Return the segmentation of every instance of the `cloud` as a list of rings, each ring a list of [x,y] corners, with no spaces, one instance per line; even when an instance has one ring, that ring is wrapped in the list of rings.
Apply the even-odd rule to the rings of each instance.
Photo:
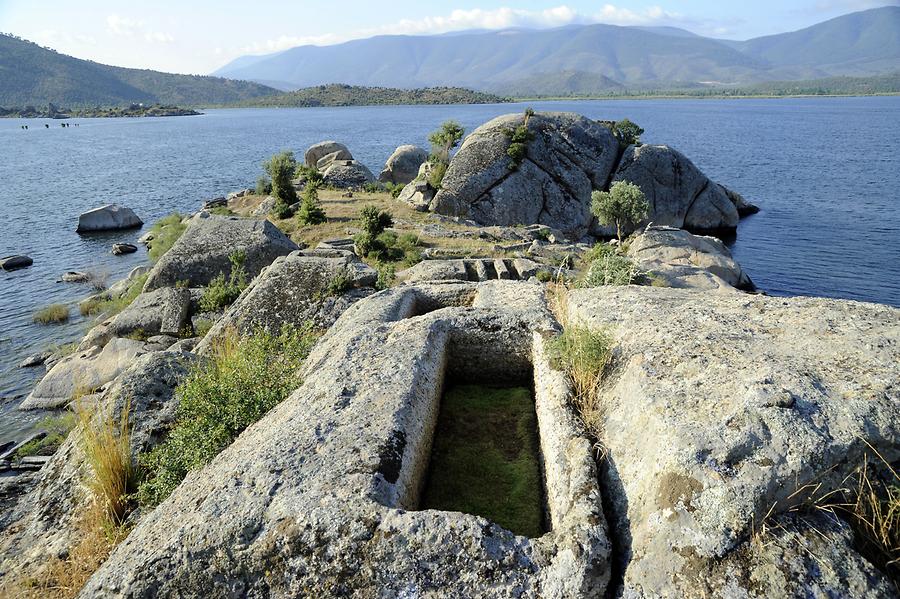
[[[566,5],[536,11],[506,7],[488,10],[484,9],[456,9],[446,15],[430,16],[419,19],[405,19],[386,25],[339,34],[330,33],[313,36],[294,36],[286,35],[245,46],[240,50],[244,53],[254,54],[275,52],[302,45],[329,45],[377,35],[427,35],[474,29],[486,29],[493,30],[519,27],[526,28],[549,28],[575,24],[588,24],[601,23],[617,25],[672,25],[691,26],[719,33],[728,30],[721,24],[687,19],[681,15],[656,6],[637,11],[611,4],[605,4],[595,13],[582,13]]]
[[[150,30],[143,21],[133,19],[113,14],[106,17],[107,31],[114,35],[131,38],[138,38],[142,37],[145,41],[152,43],[171,43],[175,41],[174,37],[167,33]]]

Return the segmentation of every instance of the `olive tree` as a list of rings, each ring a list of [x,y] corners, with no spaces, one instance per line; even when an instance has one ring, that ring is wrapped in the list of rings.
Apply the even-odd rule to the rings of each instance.
[[[633,183],[625,181],[618,181],[612,185],[609,192],[599,191],[593,192],[592,197],[591,211],[603,225],[616,224],[616,234],[621,247],[622,235],[621,230],[623,226],[633,226],[648,216],[650,207],[640,187]]]

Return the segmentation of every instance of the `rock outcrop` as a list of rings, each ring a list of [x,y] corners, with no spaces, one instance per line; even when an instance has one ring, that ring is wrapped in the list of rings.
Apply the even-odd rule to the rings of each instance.
[[[85,458],[81,445],[81,432],[77,427],[38,474],[37,487],[20,498],[14,508],[0,514],[0,588],[6,575],[13,576],[24,572],[35,573],[53,559],[68,552],[78,530],[77,517],[84,507]],[[136,458],[138,454],[149,450],[159,441],[174,418],[177,401],[173,391],[184,378],[195,356],[182,352],[158,352],[138,357],[130,362],[127,368],[97,400],[98,417],[110,415],[117,420],[126,402],[130,410],[132,456]]]
[[[128,229],[142,227],[143,221],[129,208],[120,206],[116,204],[111,204],[91,210],[80,215],[76,231],[80,233],[96,231]]]
[[[304,385],[243,435],[204,469],[193,474],[162,504],[144,518],[84,587],[82,597],[184,595],[205,588],[220,596],[299,596],[311,589],[324,596],[602,597],[609,575],[610,552],[591,446],[569,408],[569,389],[563,374],[550,368],[543,351],[543,335],[555,327],[539,285],[498,281],[479,285],[468,283],[396,288],[369,297],[348,309],[314,349],[303,368]],[[539,538],[518,537],[477,515],[418,509],[420,484],[428,466],[431,439],[445,378],[534,384],[550,531]]]
[[[693,231],[712,231],[735,230],[739,220],[738,210],[722,187],[710,181],[689,159],[679,152],[666,146],[656,145],[629,146],[625,151],[612,181],[628,181],[640,186],[650,206],[650,215],[644,222],[687,229]],[[615,230],[598,227],[599,232],[610,234]],[[624,232],[631,232],[627,227]]]
[[[755,287],[749,277],[735,260],[723,242],[715,237],[694,235],[681,229],[653,226],[631,240],[626,254],[636,262],[640,270],[650,273],[656,282],[668,287],[719,290],[731,290],[735,288],[746,291],[753,291]]]
[[[348,150],[338,150],[340,151],[333,152],[324,156],[317,161],[316,166],[317,170],[322,171],[326,170],[331,164],[337,161],[352,161],[353,157]]]
[[[398,200],[402,201],[410,205],[418,211],[424,212],[429,210],[432,201],[437,192],[435,188],[430,185],[428,178],[432,168],[432,164],[428,162],[424,162],[420,167],[417,176],[410,182],[406,185],[398,196]]]
[[[323,141],[309,147],[305,153],[304,158],[305,164],[310,167],[317,168],[318,161],[329,154],[338,153],[345,153],[350,156],[348,148],[344,145],[335,141]]]
[[[359,188],[368,183],[374,182],[375,178],[369,169],[364,165],[354,160],[347,160],[343,161],[334,161],[322,172],[324,184],[340,189]]]
[[[525,258],[505,259],[464,259],[442,260],[425,260],[407,269],[397,273],[398,280],[408,283],[416,283],[428,281],[447,281],[451,280],[479,282],[493,280],[527,280],[541,272],[550,273],[550,268]]]
[[[379,176],[378,180],[383,183],[390,183],[406,185],[415,179],[419,173],[420,167],[428,160],[428,151],[414,145],[401,145],[393,152],[386,162],[384,167]]]
[[[228,256],[239,250],[245,254],[244,267],[250,280],[277,258],[299,248],[270,222],[232,217],[221,217],[202,212],[191,220],[189,226],[175,244],[166,252],[149,273],[144,291],[151,291],[163,287],[173,287],[181,281],[187,281],[191,287],[206,286],[221,272],[228,278],[233,268]]]
[[[501,116],[479,127],[467,137],[459,151],[454,157],[430,208],[441,214],[470,218],[482,225],[544,224],[556,228],[577,239],[589,231],[593,218],[590,212],[590,195],[593,190],[605,188],[617,161],[619,150],[618,142],[607,127],[574,113],[538,113],[528,120],[528,129],[533,138],[528,142],[526,156],[516,167],[507,153],[511,143],[510,131],[524,123],[522,114]]]
[[[362,262],[352,252],[337,250],[302,250],[278,258],[257,277],[251,285],[207,334],[196,350],[200,354],[227,330],[235,330],[244,335],[260,328],[276,334],[285,324],[303,328],[309,324],[318,329],[328,329],[340,314],[356,301],[372,293],[377,277],[377,271]]]
[[[188,321],[189,310],[191,305],[191,292],[184,288],[165,287],[140,294],[126,309],[111,319],[96,326],[88,333],[80,344],[78,349],[85,350],[95,346],[102,347],[113,337],[124,337],[138,332],[144,339],[157,335],[179,336],[183,332]]]
[[[891,463],[900,457],[900,310],[884,306],[826,299],[765,297],[631,286],[574,291],[568,298],[569,321],[609,333],[615,341],[615,357],[599,392],[601,441],[607,452],[602,478],[624,577],[623,596],[888,596],[884,579],[852,550],[841,527],[827,526],[813,553],[804,545],[819,534],[808,521],[754,544],[749,538],[770,518],[813,501],[845,483],[845,478],[873,448]]]

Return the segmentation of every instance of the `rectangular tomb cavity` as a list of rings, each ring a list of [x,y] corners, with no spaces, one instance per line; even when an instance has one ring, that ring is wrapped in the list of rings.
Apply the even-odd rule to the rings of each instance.
[[[447,387],[442,400],[433,439],[431,457],[419,508],[461,512],[484,517],[517,534],[535,538],[547,532],[537,420],[531,388],[525,387],[498,387],[482,385],[461,384]]]

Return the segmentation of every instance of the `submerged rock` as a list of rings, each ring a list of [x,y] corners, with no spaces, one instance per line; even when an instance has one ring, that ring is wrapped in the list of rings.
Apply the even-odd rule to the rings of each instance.
[[[227,278],[233,269],[228,256],[237,251],[245,252],[244,266],[249,281],[278,257],[299,249],[296,245],[269,221],[207,215],[206,218],[192,218],[188,227],[171,249],[164,254],[149,273],[144,290],[150,291],[163,287],[173,287],[180,281],[187,281],[191,287],[206,286],[222,272]]]
[[[423,149],[414,145],[401,145],[391,154],[379,176],[378,180],[384,183],[390,183],[406,185],[415,179],[419,173],[421,166],[428,160],[428,153]]]
[[[136,252],[138,248],[135,245],[126,243],[118,243],[113,245],[111,250],[112,254],[117,255],[122,255],[134,253]]]
[[[0,258],[0,269],[8,271],[14,270],[31,266],[33,263],[33,259],[24,255],[13,255]]]
[[[80,215],[76,231],[80,233],[86,232],[137,228],[143,225],[143,221],[129,208],[120,206],[116,204],[111,204],[91,210]]]

